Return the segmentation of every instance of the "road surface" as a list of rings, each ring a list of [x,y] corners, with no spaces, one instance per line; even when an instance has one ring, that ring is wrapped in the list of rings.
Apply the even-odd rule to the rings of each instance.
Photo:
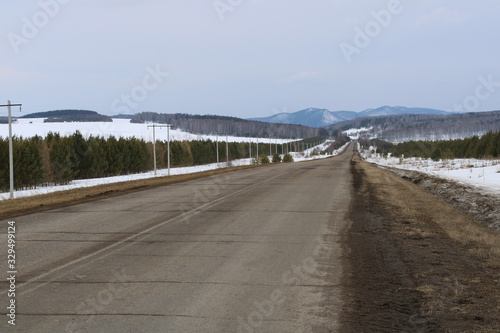
[[[342,305],[340,283],[342,272],[342,240],[348,228],[346,217],[351,198],[352,178],[349,164],[352,153],[352,146],[342,156],[303,163],[284,164],[228,173],[16,218],[16,268],[15,297],[9,297],[9,284],[4,281],[0,294],[1,310],[0,332],[335,332],[339,326],[338,318]],[[2,274],[7,277],[7,219],[1,223],[0,247],[5,254]],[[15,326],[9,325],[6,307],[15,299]]]

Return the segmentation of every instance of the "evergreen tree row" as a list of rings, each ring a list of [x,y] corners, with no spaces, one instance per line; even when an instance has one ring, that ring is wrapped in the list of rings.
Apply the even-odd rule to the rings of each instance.
[[[378,147],[377,152],[384,154],[391,153],[396,156],[431,158],[434,160],[460,158],[475,158],[479,159],[486,158],[500,158],[500,131],[495,132],[489,132],[481,137],[475,136],[463,139],[436,141],[412,141],[396,144],[395,145],[378,140],[370,143]]]
[[[13,137],[14,157],[14,185],[16,190],[31,189],[41,185],[66,184],[73,180],[97,178],[145,172],[153,170],[153,143],[135,138],[107,138],[91,136],[85,139],[79,131],[70,136],[62,137],[58,134],[49,133],[45,139],[40,137],[26,138]],[[241,143],[231,142],[227,144],[228,157],[226,154],[226,142],[217,143],[211,140],[199,141],[170,141],[170,167],[180,167],[207,164],[217,162],[217,147],[220,162],[242,158],[255,157],[259,154],[284,154],[291,149],[299,150],[307,145],[301,143],[285,144]],[[0,189],[3,193],[9,189],[8,139],[0,137]],[[156,146],[157,168],[166,168],[168,164],[168,146],[166,142],[157,141]]]

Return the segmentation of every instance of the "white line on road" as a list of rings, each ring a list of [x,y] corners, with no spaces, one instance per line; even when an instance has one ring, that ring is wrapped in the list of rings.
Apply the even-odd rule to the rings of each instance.
[[[189,211],[144,230],[137,234],[135,234],[90,254],[84,256],[62,265],[18,285],[18,288],[28,285],[49,275],[80,262],[96,256],[113,249],[120,245],[127,243],[125,246],[100,256],[88,262],[84,265],[75,268],[63,274],[62,276],[69,274],[96,261],[100,260],[112,254],[116,251],[126,248],[134,244],[131,240],[135,239],[141,236],[145,236],[144,238],[151,236],[152,235],[146,235],[155,229],[179,219],[184,219],[199,214],[204,210],[213,206],[228,198],[239,194],[260,185],[273,180],[287,173],[286,171],[273,177],[231,193],[227,195],[204,204]],[[60,276],[58,276],[44,283],[39,284],[33,288],[24,290],[19,294],[23,295],[32,292],[50,283]]]

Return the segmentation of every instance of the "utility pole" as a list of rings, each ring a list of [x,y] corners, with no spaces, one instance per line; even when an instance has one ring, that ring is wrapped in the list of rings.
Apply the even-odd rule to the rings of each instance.
[[[168,151],[168,175],[170,175],[170,145],[169,130],[171,125],[170,124],[164,125],[160,125],[155,124],[151,125],[147,125],[148,129],[153,127],[153,146],[154,172],[155,177],[157,174],[156,150],[156,140],[155,129],[158,128],[167,128]]]
[[[252,142],[250,137],[249,151],[250,163],[251,166],[252,162]]]
[[[14,199],[14,173],[13,152],[13,148],[12,127],[12,122],[11,107],[14,106],[19,106],[21,111],[22,104],[11,104],[10,100],[9,99],[7,105],[0,105],[0,107],[7,107],[8,109],[8,114],[9,136],[9,165],[10,187],[10,199]]]
[[[229,163],[229,157],[228,142],[228,135],[226,132],[226,162]]]
[[[218,132],[216,135],[216,149],[217,163],[217,167],[219,167],[219,156],[218,141]]]
[[[167,126],[167,149],[168,151],[167,158],[168,176],[170,176],[170,129],[171,125],[169,123]]]

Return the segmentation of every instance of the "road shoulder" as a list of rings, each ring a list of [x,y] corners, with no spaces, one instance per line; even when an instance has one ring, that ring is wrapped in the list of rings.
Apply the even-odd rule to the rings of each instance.
[[[387,171],[355,158],[352,162],[354,193],[350,216],[352,224],[346,240],[346,272],[343,282],[346,304],[342,317],[343,331],[348,332],[376,331],[393,332],[438,332],[442,331],[465,332],[492,332],[500,328],[498,313],[500,302],[498,283],[500,276],[497,248],[490,248],[489,241],[498,239],[499,235],[473,218],[433,195],[426,193],[417,186]],[[477,234],[489,238],[483,242],[479,236],[462,241],[460,233],[454,234],[450,230],[455,223],[457,228],[470,227]]]

